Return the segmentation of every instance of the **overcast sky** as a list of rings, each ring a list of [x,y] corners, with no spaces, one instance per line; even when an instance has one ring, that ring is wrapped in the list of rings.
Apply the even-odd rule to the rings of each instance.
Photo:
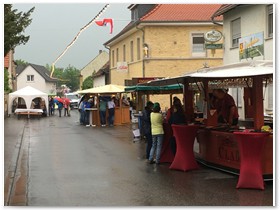
[[[36,4],[26,3],[17,4],[13,3],[13,8],[20,11],[26,12],[35,5],[35,9],[31,16],[32,22],[25,31],[25,35],[30,35],[29,41],[24,45],[17,46],[15,50],[15,60],[21,59],[27,62],[44,66],[47,64],[51,65],[56,59],[72,41],[79,31],[83,27],[93,19],[106,4],[88,3],[40,3]],[[105,18],[113,18],[114,22],[113,32],[111,35],[109,25],[104,27],[98,26],[94,23],[86,30],[82,32],[74,44],[57,62],[54,66],[65,68],[70,65],[80,69],[84,67],[93,59],[97,56],[100,50],[104,50],[108,51],[103,44],[122,30],[130,21],[130,11],[127,7],[131,4],[121,3],[114,3],[109,6],[98,20]]]
[[[106,3],[99,4],[92,0],[95,3],[78,3],[75,0],[71,1],[69,0],[64,3],[54,3],[44,0],[45,3],[12,3],[14,8],[26,12],[35,5],[35,11],[31,14],[32,21],[31,25],[27,27],[25,34],[30,35],[30,39],[26,45],[17,46],[15,50],[15,60],[20,59],[32,63],[45,66],[47,64],[51,65],[56,59],[72,41],[79,31],[84,26],[95,17],[98,12],[104,7]],[[114,22],[113,34],[109,34],[110,28],[109,26],[104,27],[98,26],[95,23],[82,33],[74,44],[57,62],[54,66],[65,68],[70,65],[80,69],[84,67],[93,59],[97,56],[100,50],[104,50],[108,51],[103,44],[121,31],[130,21],[131,16],[128,7],[132,1],[125,1],[123,0],[119,3],[112,1],[107,9],[99,19],[108,18],[113,18]],[[135,3],[171,3],[167,1],[154,1],[142,0],[142,2],[132,2]],[[189,0],[188,3],[202,3],[198,0]],[[174,0],[174,3],[185,3],[185,1]],[[264,0],[254,0],[260,3],[264,3]],[[211,3],[204,0],[203,3]],[[222,3],[217,0],[215,3]]]

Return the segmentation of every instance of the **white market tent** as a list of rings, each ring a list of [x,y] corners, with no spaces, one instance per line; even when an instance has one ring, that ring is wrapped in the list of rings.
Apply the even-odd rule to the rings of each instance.
[[[19,97],[24,98],[27,109],[30,109],[31,107],[32,100],[38,97],[40,97],[44,99],[45,101],[47,112],[48,110],[48,94],[45,93],[40,91],[40,90],[34,88],[30,86],[27,86],[23,88],[9,94],[8,113],[9,114],[13,113],[11,107],[14,99]]]
[[[77,91],[77,93],[82,94],[90,93],[103,94],[110,93],[108,94],[119,93],[125,92],[125,86],[110,84],[108,85],[106,85],[98,87],[87,89],[79,91]]]

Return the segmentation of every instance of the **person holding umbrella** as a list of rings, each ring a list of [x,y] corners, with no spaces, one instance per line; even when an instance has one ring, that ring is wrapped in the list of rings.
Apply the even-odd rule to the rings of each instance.
[[[67,98],[63,98],[64,113],[64,116],[70,116],[70,111],[69,110],[70,104],[70,100]]]
[[[61,117],[61,111],[63,107],[63,99],[62,99],[58,97],[54,99],[54,102],[58,105],[59,117]]]

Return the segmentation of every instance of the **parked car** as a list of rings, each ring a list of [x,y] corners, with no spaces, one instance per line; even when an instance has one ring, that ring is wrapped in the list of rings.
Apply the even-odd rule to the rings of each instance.
[[[65,97],[70,99],[70,105],[71,109],[78,108],[79,98],[78,94],[72,93],[67,93],[66,92]]]

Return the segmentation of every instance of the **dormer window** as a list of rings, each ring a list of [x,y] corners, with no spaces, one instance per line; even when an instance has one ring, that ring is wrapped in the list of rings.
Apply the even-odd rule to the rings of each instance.
[[[131,19],[132,21],[136,21],[138,20],[145,15],[153,8],[154,8],[156,4],[132,4],[127,8],[131,10]]]
[[[136,20],[140,17],[138,17],[138,11],[136,7],[132,12],[132,20]]]

